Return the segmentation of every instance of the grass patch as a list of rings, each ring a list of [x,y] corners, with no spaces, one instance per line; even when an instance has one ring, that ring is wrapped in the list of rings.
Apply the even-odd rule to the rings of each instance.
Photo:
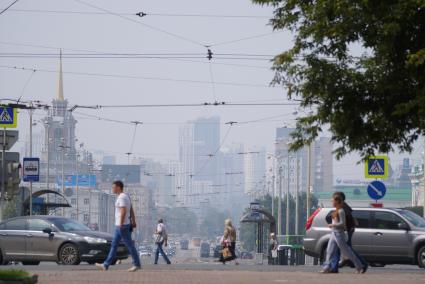
[[[10,269],[6,269],[4,270],[0,270],[0,280],[19,280],[24,279],[30,276],[31,275],[27,272],[23,270]]]

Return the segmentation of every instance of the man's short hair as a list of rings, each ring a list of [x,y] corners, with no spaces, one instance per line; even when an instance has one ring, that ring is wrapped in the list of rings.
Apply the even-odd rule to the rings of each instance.
[[[122,189],[120,190],[124,190],[124,183],[122,181],[118,180],[116,181],[114,181],[113,184],[114,185],[120,188]]]
[[[346,199],[346,197],[344,193],[345,192],[338,191],[336,192],[335,193],[334,191],[333,196],[339,196],[342,200],[343,201],[347,200]]]

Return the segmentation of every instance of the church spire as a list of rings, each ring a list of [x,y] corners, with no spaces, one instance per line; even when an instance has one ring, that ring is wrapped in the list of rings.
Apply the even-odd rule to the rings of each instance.
[[[60,64],[59,75],[58,90],[57,99],[61,101],[65,100],[64,99],[63,90],[63,82],[62,65],[62,51],[60,48]]]

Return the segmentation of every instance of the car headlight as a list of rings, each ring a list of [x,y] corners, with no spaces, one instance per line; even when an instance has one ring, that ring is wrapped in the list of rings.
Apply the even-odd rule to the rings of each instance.
[[[102,238],[85,237],[84,237],[83,237],[86,242],[93,244],[107,243],[107,240]]]

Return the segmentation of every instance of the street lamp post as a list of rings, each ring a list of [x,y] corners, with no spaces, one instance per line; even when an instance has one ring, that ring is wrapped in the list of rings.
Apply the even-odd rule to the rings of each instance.
[[[29,146],[29,154],[32,159],[33,153],[33,147],[32,143],[33,143],[32,139],[33,133],[33,113],[32,102],[30,102],[30,110],[29,108],[30,116],[30,131],[29,129],[30,134],[29,141],[30,139]],[[33,185],[31,180],[30,182],[30,188],[29,207],[30,213],[29,215],[31,216],[33,212],[33,197],[32,199],[33,191]]]
[[[295,198],[295,235],[298,235],[299,233],[299,183],[300,179],[299,172],[300,172],[298,152],[297,151],[296,160],[296,173]]]
[[[290,199],[289,201],[290,187],[290,157],[288,154],[287,159],[287,179],[286,198],[286,236],[290,235],[289,234],[289,211],[290,213],[289,208]]]
[[[279,185],[278,204],[278,235],[282,235],[282,193],[283,179],[282,168],[280,165],[279,170]]]

